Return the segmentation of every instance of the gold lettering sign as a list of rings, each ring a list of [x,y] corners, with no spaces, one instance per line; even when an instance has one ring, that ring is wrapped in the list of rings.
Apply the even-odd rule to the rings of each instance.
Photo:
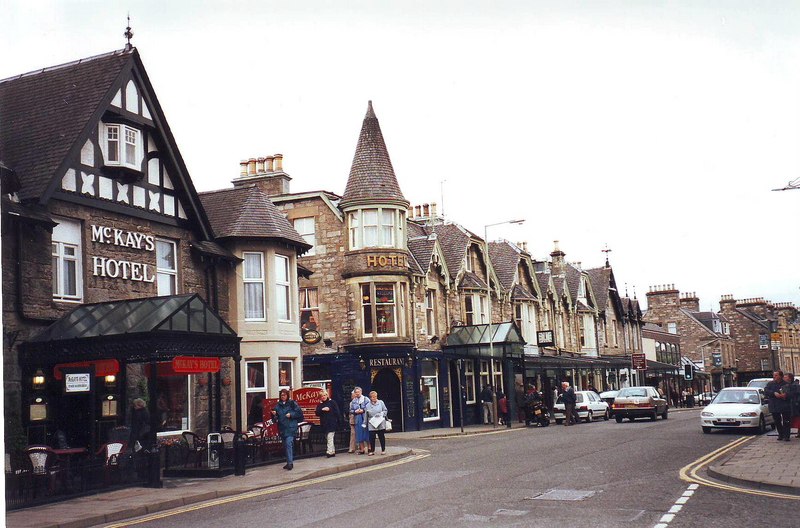
[[[366,266],[371,267],[402,266],[407,266],[406,255],[366,255]]]

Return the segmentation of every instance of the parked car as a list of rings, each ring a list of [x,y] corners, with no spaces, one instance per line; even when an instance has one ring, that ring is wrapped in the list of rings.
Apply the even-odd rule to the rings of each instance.
[[[599,394],[600,398],[608,404],[609,408],[610,415],[613,416],[613,404],[617,395],[619,391],[612,390],[610,391],[604,391]]]
[[[717,394],[716,392],[705,392],[696,396],[698,405],[703,406],[709,405]]]
[[[772,378],[756,378],[749,381],[747,387],[750,388],[757,388],[763,390],[770,381],[772,381]]]
[[[580,419],[588,423],[597,418],[602,418],[607,421],[610,417],[610,412],[608,404],[600,398],[598,394],[593,391],[576,391],[576,410]],[[557,424],[561,424],[565,419],[565,406],[560,396],[554,406],[554,416]]]
[[[704,433],[709,433],[715,428],[725,429],[738,428],[749,428],[761,433],[765,432],[768,425],[775,427],[773,419],[761,390],[757,387],[730,387],[721,390],[711,404],[705,407],[701,413],[701,426]]]
[[[614,417],[617,423],[621,423],[625,417],[631,421],[641,417],[647,417],[655,421],[659,415],[664,419],[668,419],[668,404],[666,399],[662,398],[654,387],[646,386],[640,386],[636,387],[627,387],[620,390],[615,399],[613,406]]]

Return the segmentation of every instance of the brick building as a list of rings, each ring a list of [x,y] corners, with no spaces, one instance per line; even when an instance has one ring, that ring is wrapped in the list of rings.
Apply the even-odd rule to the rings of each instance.
[[[230,421],[235,397],[228,388],[239,353],[239,338],[227,324],[228,288],[223,278],[237,258],[215,242],[213,232],[137,51],[131,48],[0,80],[0,157],[3,165],[2,218],[4,401],[7,449],[27,443],[50,443],[56,430],[63,432],[69,445],[93,447],[105,441],[109,429],[124,423],[132,398],[141,397],[149,404],[152,438],[189,429],[204,433]],[[188,356],[199,361],[175,363],[178,356]]]

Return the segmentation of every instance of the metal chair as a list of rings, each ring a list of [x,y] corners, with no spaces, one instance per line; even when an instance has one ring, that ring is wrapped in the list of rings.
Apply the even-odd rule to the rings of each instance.
[[[61,470],[56,453],[49,446],[41,445],[30,446],[25,450],[27,460],[30,464],[27,473],[33,488],[34,496],[36,496],[40,482],[44,481],[46,483],[48,492],[53,492],[55,488],[55,481]]]
[[[127,446],[127,442],[109,442],[100,447],[94,456],[100,457],[103,462],[104,484],[109,485],[112,473],[119,473],[123,455]]]
[[[203,457],[202,455],[207,451],[207,443],[196,434],[188,431],[183,431],[182,437],[187,449],[184,466],[187,466],[191,457],[195,456],[195,463],[196,467],[200,467],[202,463]]]
[[[300,449],[300,453],[303,454],[307,451],[313,451],[313,446],[311,442],[311,437],[310,433],[313,424],[304,422],[298,425],[298,432],[295,438],[299,445]]]

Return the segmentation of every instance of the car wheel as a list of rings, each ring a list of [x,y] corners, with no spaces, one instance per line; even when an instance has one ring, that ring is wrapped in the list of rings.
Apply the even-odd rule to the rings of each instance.
[[[588,423],[592,422],[593,418],[593,414],[592,411],[588,411],[587,415],[585,419],[585,422]]]
[[[616,422],[618,423],[622,423],[623,419],[623,417],[618,415],[615,418]]]
[[[762,415],[759,420],[759,424],[757,430],[757,434],[765,434],[767,430],[764,416]]]
[[[652,421],[656,421],[658,416],[656,411],[655,409],[650,417],[651,422]]]
[[[702,425],[702,429],[703,433],[707,434],[711,433],[712,429],[711,427],[703,426]]]
[[[561,424],[563,423],[563,419],[557,419],[555,420],[556,424],[562,425]]]
[[[665,409],[662,415],[661,416],[663,420],[669,419],[668,418],[668,409],[666,406]]]
[[[603,419],[606,421],[608,421],[610,418],[610,414],[608,409],[606,409],[604,413]]]
[[[635,421],[635,417],[633,416],[632,416],[628,418],[630,422],[634,422]]]

